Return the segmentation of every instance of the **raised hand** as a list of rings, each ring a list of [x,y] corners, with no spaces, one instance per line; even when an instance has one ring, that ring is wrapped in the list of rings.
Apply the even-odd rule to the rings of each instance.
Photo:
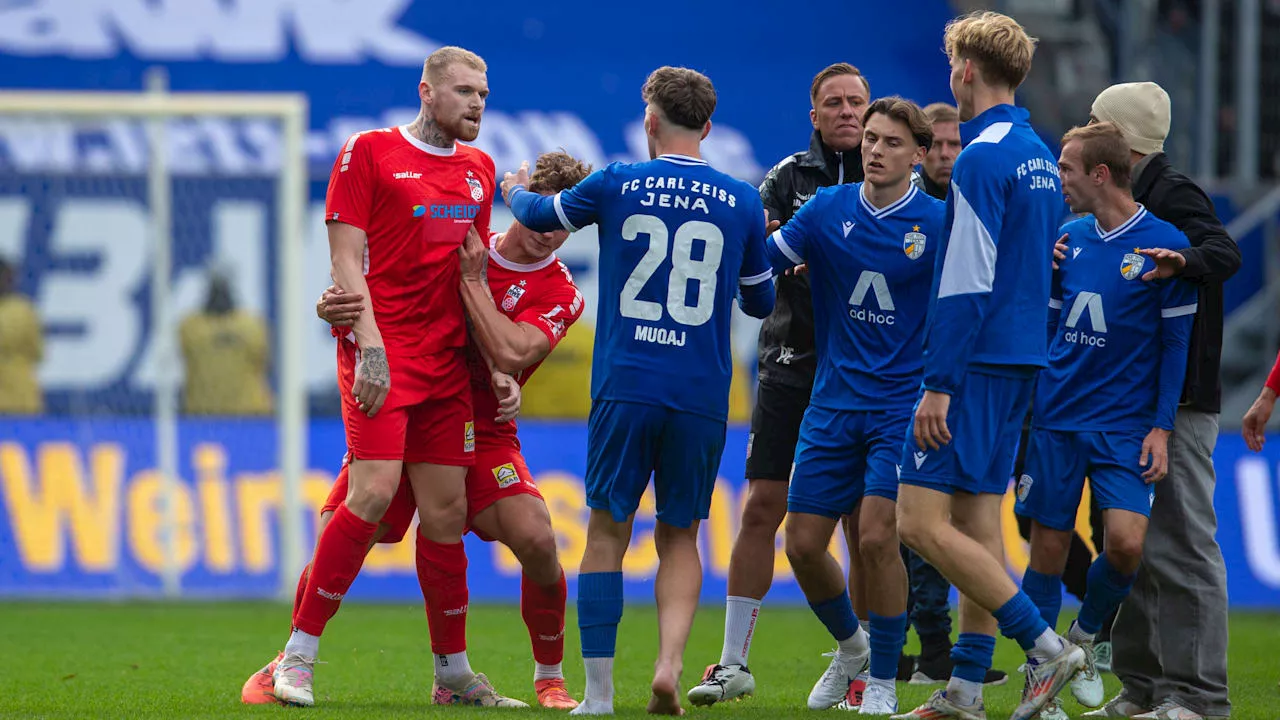
[[[501,186],[501,190],[504,201],[510,206],[510,195],[513,188],[517,186],[527,186],[529,182],[529,163],[526,161],[521,164],[519,170],[515,173],[505,172]]]

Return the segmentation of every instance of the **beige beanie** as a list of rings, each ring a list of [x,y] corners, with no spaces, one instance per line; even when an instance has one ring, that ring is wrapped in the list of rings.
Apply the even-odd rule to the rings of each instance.
[[[1113,85],[1102,91],[1093,102],[1090,114],[1099,121],[1112,123],[1117,126],[1133,151],[1145,155],[1161,152],[1170,127],[1170,98],[1164,89],[1152,82],[1136,82]]]

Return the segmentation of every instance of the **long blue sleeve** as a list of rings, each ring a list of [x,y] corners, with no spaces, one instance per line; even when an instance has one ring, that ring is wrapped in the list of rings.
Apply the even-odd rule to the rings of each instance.
[[[528,191],[521,186],[517,186],[510,194],[510,203],[513,216],[523,225],[537,232],[546,232],[562,229],[563,225],[556,212],[554,204],[554,196],[546,196]]]
[[[935,308],[929,324],[925,354],[924,388],[953,395],[960,386],[967,369],[990,302],[996,272],[997,246],[1003,221],[1005,197],[999,176],[984,166],[983,157],[973,152],[963,169],[958,163],[947,202],[951,205],[951,221],[945,254],[941,255]]]
[[[1175,426],[1176,413],[1186,376],[1189,344],[1198,304],[1196,287],[1188,282],[1174,279],[1165,281],[1161,314],[1161,351],[1155,427],[1172,431]]]
[[[1061,284],[1061,270],[1054,270],[1052,277],[1047,326],[1047,337],[1048,345],[1052,347],[1054,339],[1057,333],[1063,304],[1063,292]]]
[[[521,224],[537,232],[545,232],[562,229],[574,232],[597,221],[600,200],[603,196],[606,183],[606,175],[611,166],[594,172],[573,187],[551,196],[545,196],[531,192],[519,185],[511,192],[510,203],[512,214]]]
[[[748,315],[755,318],[762,319],[771,314],[775,303],[775,286],[770,280],[749,285],[747,284],[740,284],[739,306]]]

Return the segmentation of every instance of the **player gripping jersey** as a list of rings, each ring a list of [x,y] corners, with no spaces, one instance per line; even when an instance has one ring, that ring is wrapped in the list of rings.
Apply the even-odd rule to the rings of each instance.
[[[568,272],[554,254],[569,233],[534,233],[514,222],[505,234],[494,236],[488,248],[471,235],[462,256],[462,297],[474,325],[470,353],[473,403],[476,410],[476,463],[467,474],[468,528],[484,539],[500,541],[514,552],[522,565],[522,613],[527,623],[535,657],[535,688],[540,706],[569,710],[577,705],[565,688],[562,670],[565,578],[556,555],[555,537],[546,508],[522,457],[514,423],[497,420],[512,413],[490,387],[490,370],[481,356],[481,348],[523,384],[580,316],[584,303]],[[565,153],[549,153],[541,157],[530,185],[540,193],[567,188],[587,175],[589,168]],[[394,543],[404,538],[417,510],[407,473],[380,523],[377,542]],[[458,692],[437,684],[432,693],[432,703],[513,706],[524,704],[496,694],[481,674],[474,683]],[[336,326],[349,326],[364,311],[363,298],[330,287],[317,306],[317,315]],[[241,695],[246,702],[271,702],[271,664],[249,679]],[[347,495],[349,468],[345,461],[320,515],[325,524]],[[424,592],[439,579],[422,574],[431,570],[431,558],[421,557],[418,565]],[[433,622],[433,651],[439,653],[436,634],[441,628]],[[307,577],[304,573],[295,602],[301,601]],[[428,617],[446,609],[427,607]],[[419,555],[430,549],[419,543]]]
[[[1074,696],[1082,704],[1094,708],[1104,703],[1104,688],[1093,659],[1094,638],[1130,591],[1140,562],[1155,486],[1168,468],[1167,441],[1172,431],[1186,370],[1188,346],[1197,305],[1196,286],[1174,278],[1145,283],[1141,276],[1153,264],[1137,248],[1181,248],[1187,240],[1178,229],[1148,213],[1131,195],[1128,143],[1115,126],[1104,123],[1075,129],[1064,137],[1060,163],[1064,189],[1073,211],[1095,213],[1064,226],[1068,249],[1056,272],[1050,301],[1049,366],[1038,378],[1026,470],[1017,482],[1018,514],[1032,519],[1031,560],[1022,587],[1048,621],[1055,621],[1061,605],[1061,575],[1086,475],[1103,514],[1107,543],[1090,568],[1082,610],[1066,637],[1086,651],[1087,666],[1071,684]]]
[[[455,254],[472,225],[487,235],[493,195],[493,164],[486,154],[457,142],[475,140],[488,92],[485,62],[473,53],[457,47],[443,47],[427,58],[418,87],[421,109],[412,125],[355,134],[340,150],[331,173],[325,211],[333,278],[340,287],[369,299],[371,306],[337,342],[338,376],[350,461],[350,492],[320,536],[283,659],[276,665],[274,695],[288,704],[313,705],[312,679],[321,634],[356,575],[407,465],[423,522],[418,542],[432,547],[433,573],[451,579],[431,586],[427,604],[450,608],[466,566],[461,537],[465,524],[465,475],[473,454],[473,431],[462,306],[457,293],[459,274]],[[459,659],[437,655],[437,679],[456,691],[470,686],[475,677]]]
[[[660,624],[660,645],[649,708],[652,713],[679,714],[678,676],[702,578],[697,552],[697,521],[706,518],[724,443],[731,369],[729,326],[734,299],[741,292],[745,311],[762,318],[773,302],[771,274],[764,252],[764,212],[756,189],[715,170],[698,157],[701,138],[709,131],[716,95],[707,77],[688,69],[664,67],[649,76],[642,94],[648,104],[645,121],[652,161],[635,164],[614,163],[569,190],[546,199],[520,190],[524,174],[508,174],[502,188],[517,219],[534,230],[576,229],[595,222],[600,230],[600,277],[588,442],[587,501],[592,511],[578,587],[579,620],[587,669],[587,695],[576,713],[612,713],[612,661],[622,606],[622,561],[634,514],[652,475],[656,492],[659,568],[655,590],[666,621]]]
[[[354,458],[459,465],[472,463],[466,437],[472,420],[465,351],[466,337],[462,306],[456,290],[459,279],[456,252],[472,224],[487,237],[493,192],[493,161],[479,149],[457,144],[448,154],[413,137],[403,126],[352,135],[333,167],[326,202],[326,221],[351,225],[366,232],[365,273],[373,314],[387,352],[391,378],[390,390],[380,412],[371,417],[360,411],[355,395],[346,391],[354,382],[360,348],[354,330],[339,338],[339,373],[348,445]]]

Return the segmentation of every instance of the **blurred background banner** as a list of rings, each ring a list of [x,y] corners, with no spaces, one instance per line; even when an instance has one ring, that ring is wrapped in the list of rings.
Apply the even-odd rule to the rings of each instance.
[[[161,483],[153,468],[153,444],[143,422],[71,423],[56,420],[0,421],[0,578],[0,596],[117,598],[159,596],[166,538],[160,509]],[[276,541],[281,498],[278,474],[272,467],[274,431],[269,422],[185,421],[180,428],[180,488],[176,544],[184,598],[273,597],[280,591]],[[1229,568],[1229,590],[1232,606],[1280,608],[1280,437],[1262,455],[1249,454],[1238,437],[1224,436],[1217,447],[1219,539]],[[586,430],[579,422],[529,422],[520,427],[525,456],[551,511],[561,553],[571,584],[583,551],[587,516],[582,481],[586,460]],[[701,544],[705,576],[702,599],[713,604],[723,600],[730,552],[745,491],[743,472],[746,432],[731,430],[709,521],[703,522]],[[409,541],[375,548],[350,595],[354,600],[420,600],[411,535]],[[519,565],[504,548],[467,536],[472,602],[516,602],[519,595]],[[342,430],[337,421],[317,420],[311,426],[312,457],[304,483],[308,547],[314,540],[314,521],[341,460]],[[628,600],[649,601],[656,567],[652,498],[647,497],[638,514],[633,544],[624,564]],[[802,602],[779,545],[771,601]],[[1011,494],[1005,513],[1007,555],[1012,573],[1020,575],[1028,556],[1011,517]]]

